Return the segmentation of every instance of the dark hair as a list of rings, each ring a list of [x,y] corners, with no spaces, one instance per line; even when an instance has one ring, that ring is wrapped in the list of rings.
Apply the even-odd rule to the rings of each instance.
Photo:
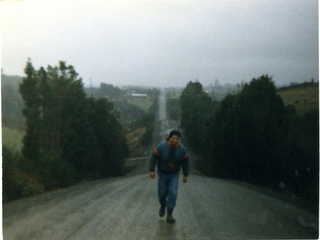
[[[168,140],[174,135],[178,136],[180,138],[181,137],[181,133],[177,130],[172,130],[169,134],[168,139],[166,140]]]

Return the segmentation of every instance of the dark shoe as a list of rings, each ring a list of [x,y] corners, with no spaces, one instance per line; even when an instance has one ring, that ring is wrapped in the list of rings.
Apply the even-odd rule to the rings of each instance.
[[[173,210],[169,210],[168,208],[167,213],[167,222],[170,223],[174,223],[175,221],[175,220],[172,216],[172,214]]]
[[[165,208],[166,210],[165,206],[161,206],[159,212],[159,216],[162,217],[165,215]]]

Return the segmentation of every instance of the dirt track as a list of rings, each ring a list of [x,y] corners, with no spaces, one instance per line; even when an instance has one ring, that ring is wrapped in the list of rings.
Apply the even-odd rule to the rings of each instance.
[[[148,172],[147,161],[142,161],[140,166],[128,176],[82,183],[72,187],[9,203],[3,205],[3,234],[5,240],[24,239],[86,239],[227,239],[280,239],[295,239],[318,238],[317,216],[287,203],[262,193],[263,191],[247,184],[243,185],[234,182],[205,177],[192,168],[187,184],[182,183],[182,175],[180,180],[179,191],[176,209],[173,214],[177,221],[174,225],[166,223],[165,218],[158,218],[159,205],[157,199],[157,181],[149,177]]]

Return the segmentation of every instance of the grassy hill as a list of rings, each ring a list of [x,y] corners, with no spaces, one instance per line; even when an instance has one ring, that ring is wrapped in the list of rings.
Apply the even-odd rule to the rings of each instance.
[[[303,115],[308,112],[316,110],[319,108],[319,84],[317,83],[304,83],[302,84],[296,85],[289,87],[282,88],[278,89],[278,93],[282,98],[286,106],[288,105],[292,105],[295,107],[297,115],[298,114]]]
[[[22,139],[24,135],[24,133],[19,131],[16,129],[14,129],[6,127],[2,127],[2,144],[15,152],[20,152],[20,151],[22,147]]]
[[[18,76],[10,76],[3,74],[1,76],[1,86],[8,85],[18,88],[18,86],[22,81],[22,77]]]
[[[1,75],[1,94],[2,106],[1,104],[2,110],[2,127],[8,127],[14,129],[18,129],[19,131],[23,131],[25,127],[24,124],[24,118],[21,111],[24,106],[23,101],[19,92],[19,85],[23,79],[17,76],[13,76]]]
[[[132,99],[127,99],[127,102],[132,105],[135,106],[136,106],[142,109],[146,112],[148,112],[153,103],[153,99],[149,98],[130,98]]]

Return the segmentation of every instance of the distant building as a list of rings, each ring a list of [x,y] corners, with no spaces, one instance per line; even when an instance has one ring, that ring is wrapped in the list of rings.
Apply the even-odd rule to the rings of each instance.
[[[134,97],[146,98],[148,95],[147,94],[133,93],[132,92],[131,96]]]

